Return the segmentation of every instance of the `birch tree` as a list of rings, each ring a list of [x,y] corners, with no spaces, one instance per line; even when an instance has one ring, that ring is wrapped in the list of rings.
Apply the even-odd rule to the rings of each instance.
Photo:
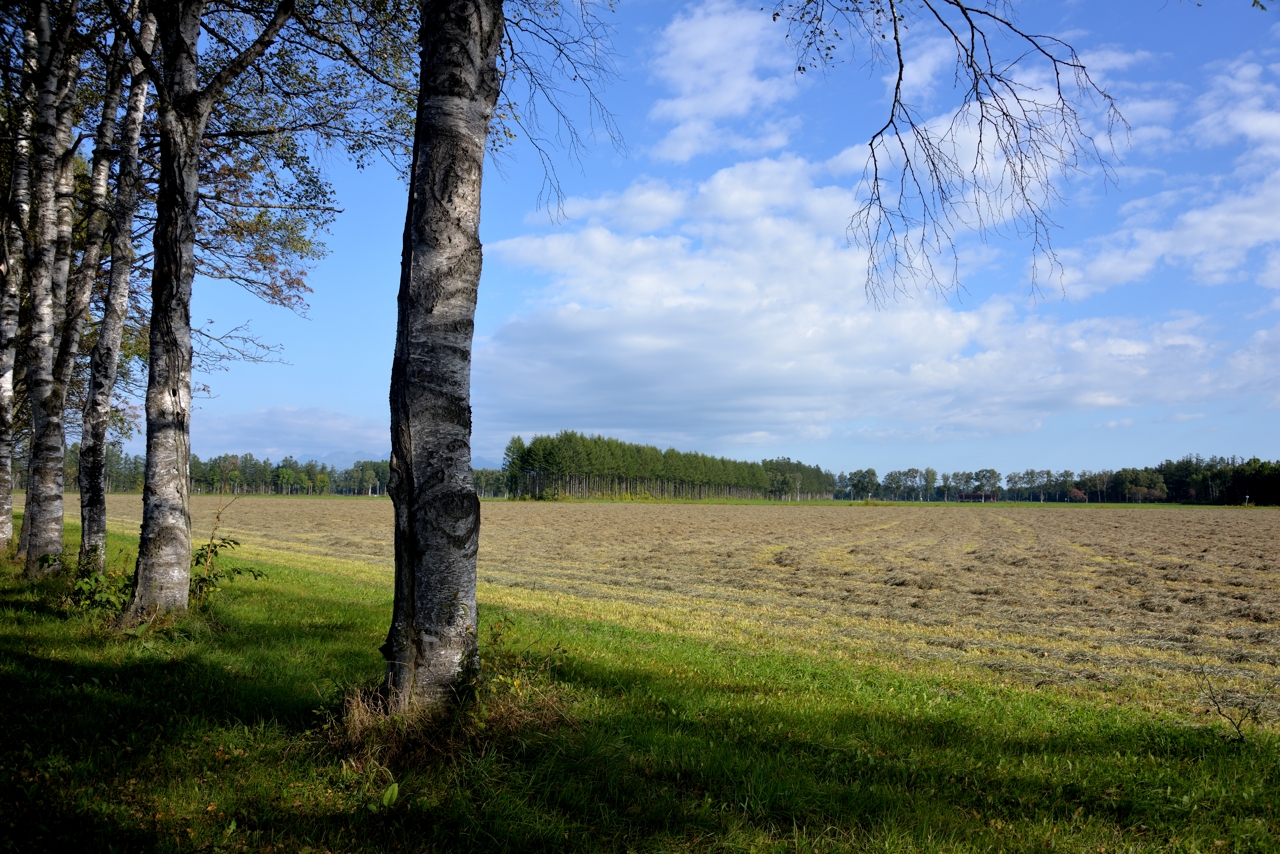
[[[471,477],[470,355],[481,264],[479,233],[481,178],[493,112],[502,88],[497,64],[504,36],[503,0],[425,0],[421,13],[421,68],[391,384],[392,447],[390,492],[395,508],[396,581],[392,623],[383,651],[387,664],[386,686],[395,706],[436,702],[477,667],[475,569],[481,511]]]
[[[294,0],[281,0],[252,42],[216,71],[201,68],[199,50],[204,0],[171,0],[153,5],[160,58],[143,45],[139,34],[129,28],[133,50],[148,72],[156,93],[161,163],[157,194],[146,402],[146,468],[141,535],[133,595],[123,619],[135,622],[157,612],[183,611],[187,606],[191,553],[188,467],[189,463],[192,363],[190,302],[195,271],[195,249],[199,200],[200,146],[204,130],[216,101],[223,91],[268,49],[293,12]],[[115,0],[109,0],[118,20],[125,15]]]
[[[81,542],[79,560],[82,565],[93,564],[100,572],[105,565],[108,432],[116,387],[134,263],[134,219],[142,177],[139,159],[139,143],[149,91],[147,71],[141,60],[133,57],[130,63],[130,87],[120,131],[110,242],[109,278],[103,301],[103,314],[90,358],[90,374],[82,421],[78,480],[81,509]],[[154,45],[156,19],[149,11],[142,15],[138,41],[141,50],[150,51]]]
[[[80,342],[110,217],[107,205],[109,172],[116,153],[117,117],[126,63],[125,33],[117,31],[103,65],[103,84],[89,175],[88,194],[84,201],[83,248],[77,263],[73,264],[70,243],[71,187],[65,187],[57,245],[58,268],[54,278],[52,328],[36,327],[36,321],[46,322],[40,312],[32,311],[33,323],[28,351],[28,393],[32,414],[32,438],[24,532],[30,532],[26,550],[26,573],[32,576],[55,570],[62,548],[65,429],[68,391],[80,349]],[[31,300],[44,296],[32,283]],[[127,12],[130,19],[136,14],[136,2]]]
[[[9,135],[10,192],[6,208],[4,290],[0,303],[0,497],[5,540],[11,535],[12,449],[17,424],[15,389],[21,384],[30,418],[27,503],[20,552],[26,556],[26,575],[33,576],[56,569],[62,542],[62,495],[67,391],[74,379],[82,329],[97,271],[107,220],[105,206],[125,50],[120,33],[107,48],[99,43],[104,31],[101,16],[81,15],[78,1],[13,3],[5,38],[10,53],[23,53],[21,64],[6,62],[4,86],[13,120]],[[80,142],[86,137],[95,140],[84,191],[76,192]],[[19,325],[18,304],[26,304],[25,321]]]
[[[4,96],[3,115],[7,173],[5,205],[0,216],[3,226],[0,232],[0,323],[0,546],[8,548],[13,535],[13,457],[15,437],[15,375],[19,330],[19,310],[26,270],[26,229],[31,209],[31,161],[35,106],[35,75],[40,59],[36,34],[30,18],[13,15],[0,24],[4,29]]]
[[[494,0],[424,0],[418,5],[420,57],[415,123],[390,393],[392,454],[389,492],[395,508],[395,595],[391,627],[382,650],[387,662],[385,689],[393,708],[439,703],[466,682],[478,663],[475,586],[480,513],[471,472],[470,360],[482,255],[479,237],[481,182],[486,152],[510,139],[518,125],[540,157],[554,193],[554,169],[532,119],[541,98],[571,147],[580,143],[579,130],[565,116],[558,88],[568,81],[584,94],[590,112],[616,140],[611,119],[599,100],[599,86],[610,74],[605,28],[593,17],[592,6]],[[524,85],[520,108],[514,105],[517,85]]]
[[[130,41],[156,94],[155,115],[160,150],[154,207],[149,368],[146,410],[148,447],[143,529],[134,596],[123,621],[185,608],[190,556],[188,501],[189,421],[193,362],[208,368],[230,358],[258,360],[263,350],[255,339],[236,329],[219,334],[190,325],[190,296],[194,277],[232,282],[274,305],[305,311],[304,265],[324,253],[314,234],[335,212],[331,190],[305,152],[307,141],[319,147],[339,146],[360,164],[374,155],[396,161],[408,150],[403,71],[409,38],[387,39],[397,3],[303,0],[300,13],[291,2],[247,4],[209,1],[151,5],[157,28],[157,45],[143,45],[142,32],[130,31]],[[111,3],[114,18],[123,16],[118,2]]]

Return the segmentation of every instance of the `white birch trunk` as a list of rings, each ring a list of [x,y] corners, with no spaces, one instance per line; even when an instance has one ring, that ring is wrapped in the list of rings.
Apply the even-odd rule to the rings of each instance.
[[[187,610],[191,559],[189,480],[192,351],[190,313],[198,207],[200,142],[215,100],[230,82],[266,51],[293,12],[293,0],[281,0],[271,22],[255,41],[200,87],[199,44],[204,0],[169,0],[147,7],[156,15],[157,37],[164,54],[159,79],[154,81],[159,101],[160,165],[154,249],[148,383],[146,395],[146,466],[143,496],[143,517],[133,595],[121,622],[136,622],[158,613]]]
[[[130,67],[131,76],[130,91],[120,130],[116,188],[111,229],[110,274],[98,339],[91,354],[89,386],[83,416],[79,476],[82,538],[79,559],[82,564],[93,563],[100,573],[105,565],[107,468],[106,463],[107,435],[128,301],[133,260],[132,234],[139,176],[138,148],[148,91],[148,79],[141,62],[135,58]],[[152,46],[155,33],[155,16],[146,15],[140,29],[140,40],[147,50]]]
[[[10,201],[4,226],[2,272],[0,279],[0,548],[8,548],[13,538],[13,463],[15,416],[14,386],[17,349],[19,341],[19,311],[26,270],[25,230],[29,222],[31,204],[30,163],[34,125],[34,75],[38,59],[38,44],[34,28],[24,29],[24,52],[23,75],[17,107],[19,111],[14,121],[16,134],[10,189]]]
[[[25,554],[25,575],[32,579],[57,569],[62,547],[62,414],[54,398],[54,350],[60,313],[59,296],[66,297],[62,259],[70,250],[69,167],[67,155],[70,142],[72,107],[79,75],[79,56],[65,49],[71,28],[50,19],[48,5],[42,3],[35,27],[38,45],[38,65],[35,81],[36,108],[32,166],[32,216],[34,224],[28,249],[28,287],[30,307],[30,330],[26,344],[26,385],[32,416],[32,444],[21,547]]]
[[[393,620],[382,651],[387,661],[386,689],[393,708],[439,703],[467,681],[478,664],[475,589],[480,506],[473,485],[470,454],[470,364],[475,308],[481,269],[479,226],[482,174],[489,124],[501,86],[496,63],[504,32],[502,0],[422,0],[420,87],[398,302],[398,324],[390,393],[392,444],[390,494],[394,502],[396,569]]]

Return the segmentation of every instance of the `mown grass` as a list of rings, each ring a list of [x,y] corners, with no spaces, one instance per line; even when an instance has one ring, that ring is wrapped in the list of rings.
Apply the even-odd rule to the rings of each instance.
[[[301,556],[253,561],[269,578],[229,583],[209,611],[127,637],[109,629],[106,615],[61,609],[62,582],[27,584],[9,562],[0,573],[0,845],[11,850],[317,851],[1275,851],[1280,847],[1280,740],[1271,729],[1250,730],[1244,744],[1228,741],[1225,730],[1190,718],[1059,692],[875,664],[570,616],[547,606],[481,603],[481,629],[489,675],[468,707],[431,723],[387,719],[357,731],[344,716],[344,701],[376,683],[392,590],[386,571]],[[107,552],[124,565],[136,543],[114,534]]]

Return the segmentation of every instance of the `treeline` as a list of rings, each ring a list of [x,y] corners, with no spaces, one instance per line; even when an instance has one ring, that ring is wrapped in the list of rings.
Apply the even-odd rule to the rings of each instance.
[[[268,458],[258,460],[252,454],[216,456],[202,461],[193,453],[190,466],[192,491],[196,493],[306,495],[330,494],[379,496],[385,494],[390,472],[389,460],[375,461],[357,461],[351,467],[341,470],[313,460],[301,463],[289,455],[276,464]]]
[[[527,445],[520,436],[513,437],[505,449],[503,471],[478,473],[477,488],[483,496],[546,499],[559,497],[619,499],[637,498],[694,499],[728,498],[797,501],[833,498],[837,478],[828,471],[785,458],[747,462],[626,442],[615,439],[564,431],[552,436],[536,435]]]
[[[517,435],[507,446],[502,470],[476,470],[475,486],[480,497],[537,498],[736,498],[798,501],[814,499],[983,502],[1000,501],[1104,503],[1180,502],[1184,503],[1280,505],[1280,463],[1251,458],[1190,455],[1152,467],[1090,470],[1028,470],[1003,474],[994,468],[940,473],[933,468],[894,470],[881,477],[871,468],[833,473],[785,458],[755,462],[744,462],[564,431],[554,436],[536,436],[527,444]]]
[[[319,495],[324,494],[384,496],[390,472],[389,461],[357,461],[350,467],[342,470],[316,461],[299,462],[291,456],[274,463],[268,458],[258,459],[253,454],[221,455],[203,460],[193,454],[190,459],[190,487],[193,494]],[[106,459],[107,491],[120,493],[141,492],[145,477],[145,456],[124,454],[116,445],[108,445]],[[80,445],[74,442],[66,451],[64,481],[74,492],[80,461]],[[19,467],[16,472],[19,488],[25,489],[26,467]]]
[[[1142,503],[1155,502],[1280,505],[1280,462],[1227,457],[1189,455],[1177,461],[1167,461],[1153,467],[1074,471],[1030,470],[1002,475],[994,469],[940,474],[932,468],[891,471],[879,480],[873,468],[837,474],[835,497],[853,500],[980,501],[1090,502]]]
[[[1280,505],[1280,461],[1192,455],[1152,467],[1073,471],[1027,470],[1003,475],[994,469],[938,473],[934,468],[894,470],[880,478],[872,467],[836,474],[786,458],[744,462],[565,431],[553,436],[536,436],[527,444],[517,436],[507,445],[503,469],[474,470],[475,491],[481,498],[552,499],[561,497],[611,499],[766,499],[783,501],[834,500],[1178,503]],[[347,495],[384,496],[390,472],[389,461],[360,461],[343,470],[314,461],[302,463],[290,456],[278,462],[243,454],[190,459],[191,491],[196,494]],[[145,459],[107,446],[107,483],[109,492],[141,492],[144,480]],[[70,487],[76,483],[81,449],[76,442],[67,449],[64,480]],[[25,488],[25,465],[17,467],[17,488]]]

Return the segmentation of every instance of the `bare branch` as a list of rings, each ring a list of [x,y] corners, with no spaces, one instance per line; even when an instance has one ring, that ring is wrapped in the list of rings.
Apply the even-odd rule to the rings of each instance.
[[[235,361],[251,363],[289,364],[280,355],[283,351],[283,345],[266,343],[251,333],[249,321],[241,324],[221,334],[214,334],[210,328],[214,322],[210,319],[204,327],[193,327],[192,334],[194,368],[207,373],[229,370],[229,363]]]
[[[610,28],[596,16],[590,3],[562,4],[553,0],[525,0],[507,5],[506,37],[500,62],[504,82],[502,98],[494,114],[489,143],[490,155],[499,159],[521,134],[531,144],[543,167],[544,179],[537,201],[562,212],[563,196],[551,149],[563,148],[575,159],[585,148],[585,140],[570,110],[570,99],[577,96],[585,100],[590,135],[599,129],[619,151],[626,151],[616,120],[602,100],[602,88],[616,76],[609,48]],[[550,110],[549,122],[543,120],[541,109]],[[518,81],[522,90],[518,98],[512,90]]]
[[[1104,115],[1100,133],[1109,143],[1117,127],[1128,128],[1111,95],[1092,78],[1076,51],[1061,38],[1024,31],[1014,20],[1009,3],[1000,0],[785,0],[775,7],[774,20],[785,19],[798,59],[797,72],[836,63],[840,46],[856,34],[858,43],[868,45],[875,64],[890,65],[893,87],[887,118],[869,139],[867,163],[859,185],[862,201],[849,222],[849,239],[867,253],[866,291],[874,303],[891,295],[910,295],[923,285],[944,293],[960,290],[956,236],[972,231],[984,237],[1009,228],[1032,243],[1031,288],[1036,295],[1045,263],[1050,274],[1062,272],[1051,238],[1056,226],[1050,211],[1060,199],[1060,181],[1092,165],[1101,169],[1105,180],[1114,180],[1112,155],[1099,145],[1084,113]],[[928,119],[906,99],[907,40],[913,24],[940,34],[955,51],[954,85],[961,101],[946,115]],[[950,272],[944,283],[938,260],[949,257]]]

